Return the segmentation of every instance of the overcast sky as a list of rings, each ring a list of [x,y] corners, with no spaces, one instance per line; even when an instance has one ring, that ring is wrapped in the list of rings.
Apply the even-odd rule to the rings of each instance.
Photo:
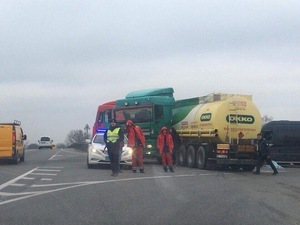
[[[124,98],[127,93],[136,90],[163,87],[173,87],[175,91],[175,98],[180,99],[206,95],[212,93],[229,93],[250,94],[262,115],[270,115],[276,120],[300,120],[299,88],[300,84],[300,0],[294,0],[181,0],[121,0],[117,1],[111,0],[52,0],[0,0],[0,122],[11,122],[16,119],[21,121],[29,142],[36,143],[41,135],[50,135],[55,143],[64,142],[70,130],[83,129],[87,123],[92,129],[98,105],[108,101]]]

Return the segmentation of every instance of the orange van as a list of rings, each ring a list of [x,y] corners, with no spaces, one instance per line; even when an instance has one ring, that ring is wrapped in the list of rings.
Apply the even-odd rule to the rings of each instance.
[[[0,123],[0,159],[7,159],[12,160],[14,164],[18,164],[19,161],[24,161],[25,157],[25,151],[24,142],[27,138],[27,136],[23,134],[23,131],[21,127],[21,122],[17,121],[12,122],[14,123]]]

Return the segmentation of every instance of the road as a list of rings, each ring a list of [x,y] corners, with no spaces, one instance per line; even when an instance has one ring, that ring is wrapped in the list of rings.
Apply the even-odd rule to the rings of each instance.
[[[43,225],[52,224],[78,225],[85,224],[129,224],[133,225],[148,224],[184,224],[213,224],[252,224],[293,225],[300,224],[300,181],[300,168],[287,168],[279,170],[279,175],[273,177],[271,169],[263,167],[261,175],[255,175],[241,171],[222,171],[193,169],[182,167],[175,168],[175,173],[164,173],[161,166],[151,162],[145,165],[145,174],[134,174],[129,170],[125,170],[117,178],[110,176],[111,172],[108,168],[100,168],[88,169],[86,165],[86,153],[82,151],[73,149],[60,149],[56,150],[45,149],[41,150],[27,150],[24,162],[14,165],[4,162],[0,162],[0,217],[2,225],[35,224]]]

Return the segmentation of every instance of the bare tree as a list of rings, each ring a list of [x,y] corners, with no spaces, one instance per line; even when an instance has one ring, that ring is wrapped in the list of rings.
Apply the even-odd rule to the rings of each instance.
[[[273,117],[269,115],[265,115],[262,117],[262,121],[263,125],[267,123],[272,121],[273,119]]]
[[[89,134],[84,133],[82,130],[71,130],[68,135],[66,139],[66,143],[69,145],[75,143],[81,143],[85,141],[85,140],[89,138]]]

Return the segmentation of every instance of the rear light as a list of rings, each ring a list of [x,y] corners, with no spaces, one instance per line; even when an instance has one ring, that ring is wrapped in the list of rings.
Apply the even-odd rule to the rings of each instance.
[[[220,149],[219,148],[216,152],[218,153],[216,154],[228,154],[228,150]]]
[[[16,141],[16,137],[13,133],[12,137],[12,141],[15,142]]]

